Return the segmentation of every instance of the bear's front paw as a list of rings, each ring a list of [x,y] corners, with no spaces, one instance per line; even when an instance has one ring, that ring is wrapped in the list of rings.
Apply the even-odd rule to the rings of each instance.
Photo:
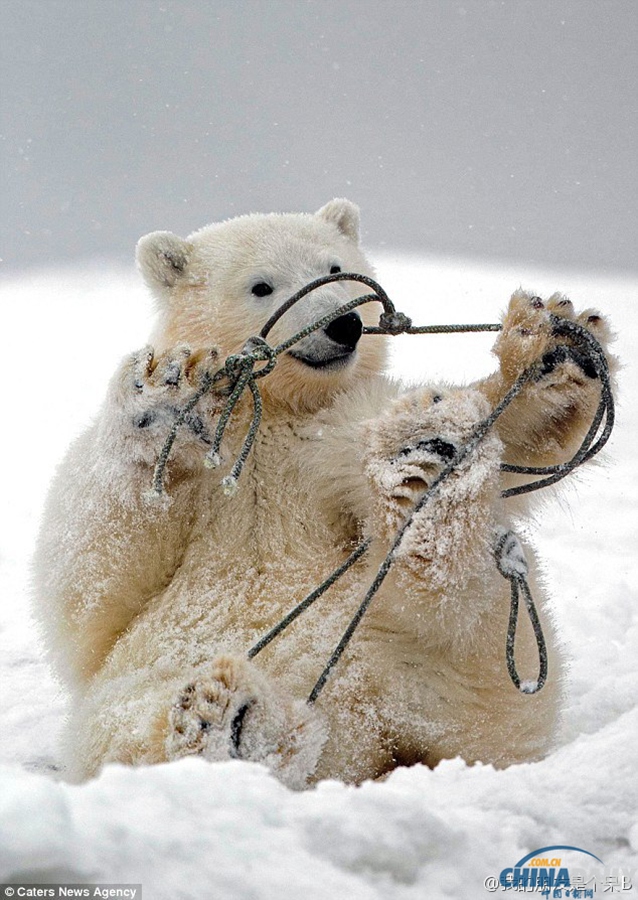
[[[572,301],[557,292],[546,301],[521,289],[512,296],[503,324],[503,329],[493,349],[499,360],[501,372],[508,386],[526,369],[534,363],[538,363],[541,376],[551,375],[547,386],[558,386],[562,384],[586,385],[598,378],[593,359],[585,347],[579,346],[567,335],[557,332],[553,317],[576,323],[594,336],[606,352],[612,334],[607,320],[596,311],[589,309],[576,314]]]
[[[109,397],[116,411],[115,415],[119,436],[127,440],[132,457],[153,465],[168,434],[184,406],[204,384],[204,379],[211,376],[219,367],[219,353],[213,349],[193,351],[186,345],[180,345],[157,356],[149,346],[124,360],[112,383]],[[219,396],[210,390],[185,417],[177,435],[170,460],[187,466],[200,465],[205,448],[211,444],[211,419],[220,406]],[[110,433],[113,422],[112,417],[104,426]]]
[[[180,693],[169,714],[169,729],[166,741],[166,752],[169,759],[190,755],[200,755],[212,761],[235,758],[264,763],[289,787],[302,788],[315,768],[325,739],[324,732],[314,714],[305,703],[294,701],[280,694],[252,664],[238,657],[221,656],[212,664],[209,673],[188,684]]]
[[[545,301],[522,290],[512,296],[502,332],[493,348],[500,362],[501,382],[500,389],[503,394],[527,368],[537,365],[537,374],[506,413],[500,426],[506,445],[506,461],[519,464],[546,465],[562,462],[575,451],[594,418],[601,396],[601,383],[598,373],[599,360],[587,341],[580,339],[571,326],[578,325],[596,339],[605,353],[612,336],[608,322],[597,311],[589,309],[577,314],[571,301],[559,293]],[[615,359],[607,354],[611,372],[617,367]]]
[[[386,415],[369,426],[367,434],[368,452],[366,462],[366,470],[376,502],[372,520],[382,524],[382,530],[390,537],[403,524],[425,492],[429,489],[460,452],[478,424],[489,412],[488,404],[478,392],[470,389],[416,390],[397,401]],[[500,442],[491,434],[471,456],[476,477],[474,484],[466,479],[469,460],[461,461],[447,479],[454,486],[454,493],[467,499],[476,491],[485,478],[492,477],[499,460]],[[491,463],[483,470],[478,463],[488,457]]]

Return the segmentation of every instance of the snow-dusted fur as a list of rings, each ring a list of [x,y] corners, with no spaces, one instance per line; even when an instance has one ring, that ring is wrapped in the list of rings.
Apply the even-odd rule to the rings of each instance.
[[[334,200],[314,215],[247,216],[205,228],[184,241],[166,232],[148,235],[138,244],[138,266],[158,301],[158,321],[150,346],[128,357],[115,374],[97,422],[72,446],[50,492],[35,562],[37,607],[55,666],[72,694],[66,740],[70,778],[87,778],[107,762],[152,763],[198,753],[214,761],[234,756],[265,762],[284,782],[297,787],[328,776],[355,782],[382,775],[398,765],[457,756],[502,766],[546,754],[555,731],[562,690],[561,663],[533,550],[526,548],[531,589],[538,603],[549,650],[549,683],[537,696],[522,696],[508,678],[504,650],[511,588],[494,565],[495,535],[527,511],[528,499],[502,501],[499,491],[515,481],[498,470],[501,461],[542,465],[566,459],[583,436],[599,399],[599,383],[577,359],[558,360],[514,402],[495,428],[417,516],[384,583],[314,708],[304,701],[414,502],[448,461],[438,446],[458,447],[529,363],[554,349],[548,311],[574,318],[572,304],[558,294],[545,303],[520,290],[513,296],[495,347],[500,371],[472,387],[429,386],[408,391],[384,377],[385,338],[364,336],[348,354],[324,332],[306,338],[261,381],[265,417],[234,497],[221,488],[244,438],[251,404],[242,400],[224,438],[222,466],[212,471],[202,465],[225,396],[208,393],[179,432],[166,472],[166,496],[159,501],[149,498],[153,467],[177,408],[194,392],[204,371],[213,371],[260,329],[275,309],[301,285],[335,268],[373,274],[358,245],[358,211],[349,201]],[[371,552],[287,631],[249,663],[246,651],[350,553],[363,536],[373,537]],[[341,282],[316,291],[282,317],[268,338],[275,344],[366,289]],[[524,621],[516,643],[517,667],[522,678],[535,678],[539,663],[530,628]],[[602,340],[608,336],[601,316],[588,310],[577,318]],[[381,308],[375,302],[358,309],[365,324],[376,322]],[[268,284],[273,293],[257,296],[255,284]]]

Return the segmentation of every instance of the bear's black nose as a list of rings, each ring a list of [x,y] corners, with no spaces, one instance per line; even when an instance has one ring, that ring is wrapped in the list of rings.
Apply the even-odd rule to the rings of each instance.
[[[332,341],[349,349],[354,350],[361,336],[363,328],[362,322],[360,316],[355,312],[350,312],[336,319],[325,328],[325,333]]]

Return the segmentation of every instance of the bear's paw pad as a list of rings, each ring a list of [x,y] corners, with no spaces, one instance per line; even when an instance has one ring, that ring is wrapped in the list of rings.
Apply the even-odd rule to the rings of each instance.
[[[512,380],[526,368],[535,362],[540,363],[540,376],[550,376],[548,386],[555,387],[565,384],[586,384],[597,377],[595,368],[586,349],[574,346],[570,339],[557,334],[553,322],[558,318],[582,327],[598,340],[605,351],[612,337],[611,330],[606,319],[595,310],[589,309],[577,313],[571,300],[562,294],[556,292],[546,301],[521,290],[512,296],[501,334],[495,346],[495,351],[501,363],[501,369],[508,379]]]
[[[166,746],[168,758],[176,758],[186,755],[203,754],[210,758],[219,759],[242,756],[242,733],[247,713],[256,700],[247,685],[242,685],[241,673],[231,658],[222,658],[216,662],[209,676],[189,683],[180,692],[169,714],[169,732]]]

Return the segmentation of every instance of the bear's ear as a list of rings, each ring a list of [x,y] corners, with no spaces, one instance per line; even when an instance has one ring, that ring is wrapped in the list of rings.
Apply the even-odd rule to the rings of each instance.
[[[136,258],[138,266],[146,282],[151,289],[163,293],[170,291],[185,274],[192,248],[190,244],[170,232],[154,232],[139,239],[136,250]]]
[[[316,215],[333,224],[347,237],[358,244],[359,240],[359,229],[360,217],[359,208],[348,199],[334,199],[317,211]]]

